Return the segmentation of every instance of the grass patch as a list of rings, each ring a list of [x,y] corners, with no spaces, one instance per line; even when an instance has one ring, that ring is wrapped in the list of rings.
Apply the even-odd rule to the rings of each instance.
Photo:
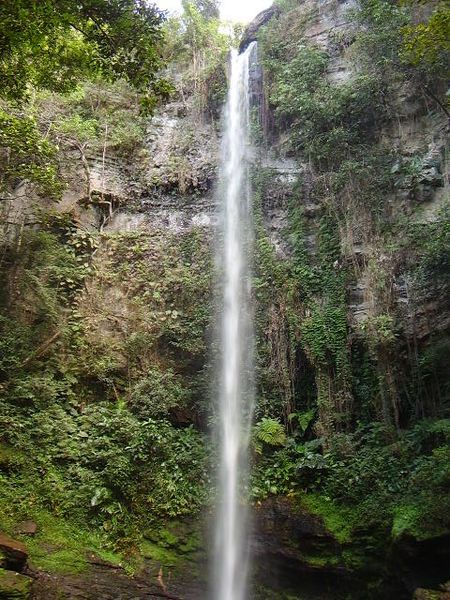
[[[34,567],[50,573],[75,574],[83,572],[89,569],[88,555],[95,555],[105,561],[118,565],[122,565],[123,557],[109,548],[106,539],[99,533],[81,529],[77,524],[71,523],[44,510],[30,505],[26,515],[23,508],[16,513],[10,503],[5,503],[0,500],[0,529],[9,535],[24,542],[29,553],[29,561]],[[38,524],[38,533],[32,537],[16,534],[14,530],[15,525],[25,518],[33,520]]]
[[[118,565],[122,564],[122,557],[108,549],[105,540],[99,535],[94,532],[84,531],[62,519],[45,512],[40,512],[36,519],[39,529],[35,537],[26,541],[30,555],[30,559],[34,566],[46,571],[64,574],[73,574],[85,571],[90,567],[87,558],[88,554],[93,554],[106,561]]]

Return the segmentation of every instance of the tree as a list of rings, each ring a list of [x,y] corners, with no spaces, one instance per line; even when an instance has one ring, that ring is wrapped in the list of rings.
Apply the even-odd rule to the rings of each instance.
[[[226,77],[224,68],[226,55],[230,46],[230,37],[221,30],[220,21],[216,18],[207,18],[202,11],[217,5],[216,0],[182,0],[183,12],[180,33],[184,50],[185,57],[191,66],[192,86],[197,97],[199,112],[204,113],[208,107],[212,113],[216,112],[223,102],[224,92],[226,88]]]
[[[124,79],[141,92],[141,104],[146,110],[151,111],[159,100],[167,97],[172,87],[157,75],[163,63],[160,48],[163,37],[162,27],[164,14],[154,5],[142,0],[0,0],[0,79],[2,83],[0,97],[12,104],[3,104],[0,116],[0,157],[4,159],[0,171],[0,190],[12,189],[24,179],[32,181],[46,194],[57,195],[61,190],[57,175],[55,148],[41,136],[34,119],[24,116],[23,107],[31,89],[42,89],[64,93],[68,92],[85,79],[98,77],[110,81]]]
[[[448,78],[450,71],[450,9],[447,0],[438,3],[434,10],[428,18],[419,23],[404,28],[404,56],[408,62],[417,67],[431,71],[432,76],[439,75],[444,78]]]
[[[163,13],[153,5],[149,5],[145,0],[38,0],[3,0],[0,4],[0,75],[2,82],[2,96],[9,100],[23,100],[30,85],[64,93],[74,87],[79,80],[93,74],[112,80],[124,78],[138,89],[154,88],[157,94],[159,90],[155,75],[161,65],[161,61],[158,47],[162,37]]]
[[[219,18],[220,13],[218,0],[195,0],[194,4],[198,9],[204,18],[208,19]]]

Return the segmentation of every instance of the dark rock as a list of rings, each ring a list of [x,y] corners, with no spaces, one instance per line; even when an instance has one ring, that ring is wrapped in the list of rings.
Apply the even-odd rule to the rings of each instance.
[[[253,41],[256,41],[258,32],[260,28],[266,24],[276,15],[280,13],[280,8],[276,6],[272,6],[258,14],[253,21],[249,24],[245,30],[241,41],[239,47],[239,52],[243,52]]]
[[[410,535],[405,535],[395,541],[388,555],[387,560],[394,579],[403,582],[404,586],[412,595],[415,590],[424,590],[435,587],[439,589],[439,584],[448,577],[450,560],[450,535],[447,534],[420,540]],[[428,597],[419,595],[416,600],[434,600],[433,596]],[[443,598],[449,600],[447,591],[447,597],[435,596],[436,600]],[[433,592],[438,594],[441,592]]]
[[[0,598],[7,600],[29,600],[31,592],[32,580],[33,579],[12,571],[6,571],[0,568]]]
[[[21,571],[24,567],[27,561],[28,553],[24,544],[5,535],[0,533],[0,567],[10,569],[10,570]]]
[[[30,520],[26,520],[18,524],[15,528],[15,533],[19,535],[24,535],[33,536],[37,533],[37,529],[38,529],[37,525],[34,521]]]
[[[254,530],[252,542],[255,567],[255,580],[265,589],[273,592],[282,589],[296,596],[329,600],[342,600],[360,583],[353,579],[353,575],[347,568],[342,557],[342,546],[326,528],[321,518],[311,514],[289,498],[269,498],[256,508],[253,516]],[[269,597],[263,594],[261,598]]]
[[[419,179],[419,183],[423,183],[435,187],[444,187],[444,179],[442,175],[435,166],[430,166],[432,167],[424,168],[420,174]]]
[[[95,600],[149,600],[153,598],[166,598],[176,600],[198,600],[205,596],[205,590],[189,575],[190,579],[174,581],[170,570],[161,571],[159,567],[144,570],[134,577],[129,577],[121,568],[110,565],[101,561],[91,562],[89,571],[76,575],[50,574],[38,571],[33,574],[34,580],[32,591],[33,600],[59,600],[66,599]],[[161,578],[166,590],[161,584]]]

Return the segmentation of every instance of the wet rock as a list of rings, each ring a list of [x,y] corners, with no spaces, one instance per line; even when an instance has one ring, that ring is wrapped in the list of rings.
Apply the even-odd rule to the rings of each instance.
[[[13,571],[7,571],[0,568],[0,598],[3,600],[29,600],[31,592],[32,579]]]
[[[18,571],[21,571],[24,567],[26,563],[28,555],[26,547],[22,542],[15,540],[4,534],[0,533],[0,567]]]
[[[254,509],[254,533],[252,541],[256,575],[255,579],[263,589],[254,598],[265,599],[282,590],[300,598],[312,598],[324,600],[339,600],[350,597],[361,597],[352,593],[361,585],[359,581],[344,563],[342,545],[325,526],[321,518],[312,514],[293,499],[285,497],[275,497],[267,500]]]
[[[15,528],[15,533],[19,535],[21,535],[34,536],[37,532],[38,527],[36,523],[37,522],[35,522],[31,520],[27,520],[18,524]]]
[[[409,535],[405,535],[395,541],[391,548],[387,558],[392,575],[398,581],[402,581],[405,587],[412,595],[415,589],[414,600],[450,600],[449,590],[445,589],[446,596],[442,596],[443,591],[432,591],[436,596],[425,596],[425,592],[431,593],[429,586],[439,588],[438,583],[444,581],[449,574],[450,554],[450,535],[446,534],[421,540]]]
[[[254,538],[255,554],[262,558],[270,556],[274,562],[276,561],[296,564],[299,570],[318,570],[332,572],[341,572],[345,569],[340,559],[341,551],[341,545],[325,527],[321,518],[306,511],[293,503],[289,498],[277,497],[266,501],[256,508],[254,517],[257,533]]]
[[[419,177],[419,183],[421,183],[435,187],[444,187],[444,179],[442,175],[434,165],[429,167],[424,167]]]

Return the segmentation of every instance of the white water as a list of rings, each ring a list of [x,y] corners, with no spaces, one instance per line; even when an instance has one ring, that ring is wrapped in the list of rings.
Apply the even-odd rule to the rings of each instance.
[[[219,400],[220,454],[220,471],[218,507],[216,521],[216,536],[214,586],[214,600],[245,600],[247,593],[248,550],[248,520],[244,497],[247,468],[247,449],[253,406],[253,338],[250,279],[250,255],[253,237],[252,232],[251,198],[248,169],[249,131],[249,64],[254,44],[242,54],[232,53],[231,72],[225,118],[224,144],[222,149],[221,194],[223,205],[223,240],[222,261],[224,274],[223,289],[223,314],[221,326],[221,360]]]

